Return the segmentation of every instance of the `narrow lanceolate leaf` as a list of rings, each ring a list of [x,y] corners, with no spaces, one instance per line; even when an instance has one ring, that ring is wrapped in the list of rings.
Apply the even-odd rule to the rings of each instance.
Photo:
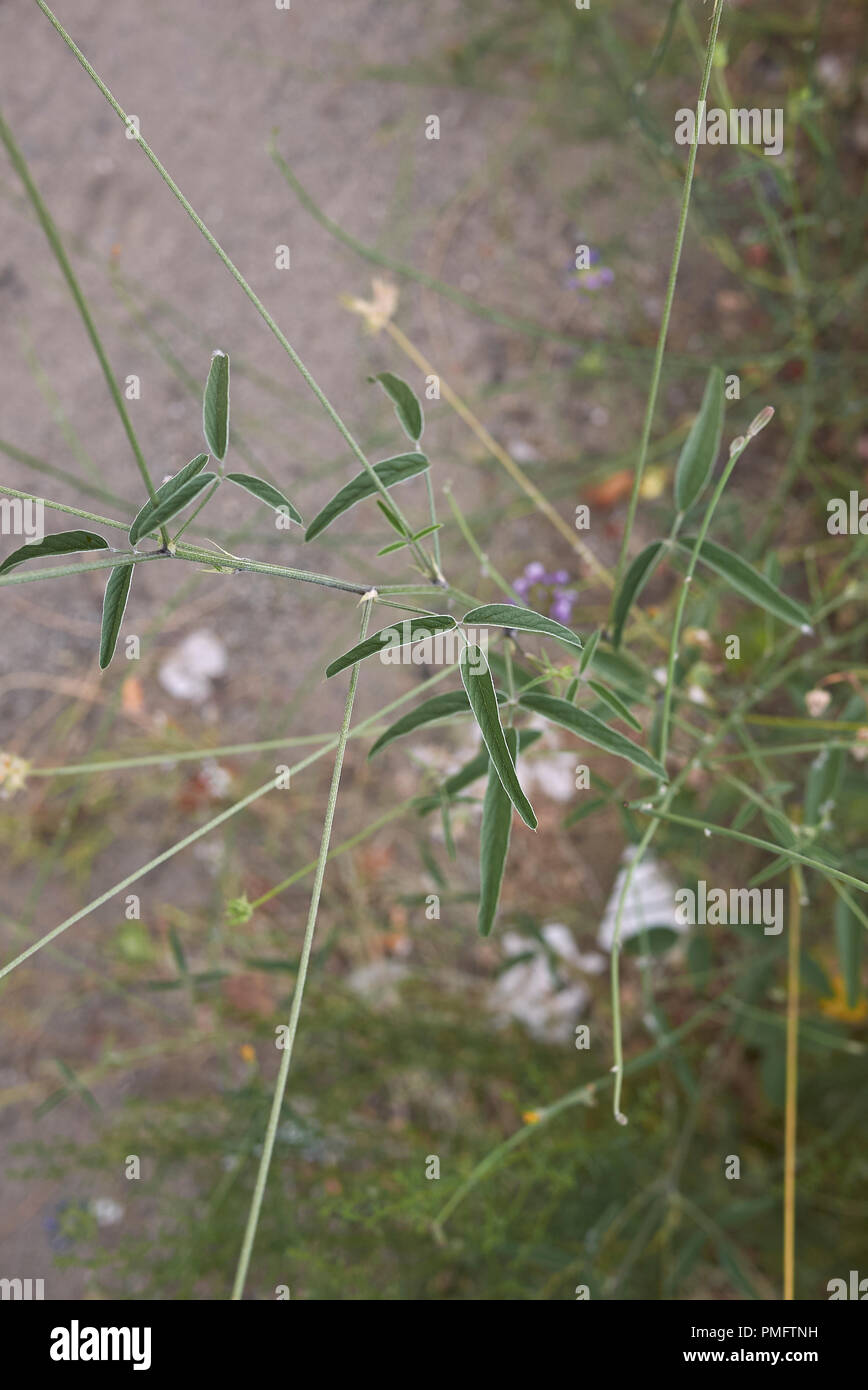
[[[723,426],[724,402],[724,382],[721,368],[713,367],[709,373],[700,410],[692,425],[681,451],[676,470],[674,492],[678,512],[686,512],[702,493],[712,473],[719,449]]]
[[[67,554],[96,551],[109,548],[108,543],[103,537],[83,530],[74,530],[45,537],[41,542],[25,544],[10,554],[0,565],[0,576],[30,559]]]
[[[109,576],[105,592],[103,607],[99,664],[101,669],[105,669],[110,663],[114,653],[125,611],[133,574],[134,564],[128,564],[114,567]]]
[[[181,485],[172,489],[165,495],[157,498],[157,506],[151,506],[143,521],[139,522],[142,513],[136,518],[130,533],[131,542],[135,544],[142,536],[158,529],[187,507],[203,490],[216,480],[217,475],[210,472],[205,472],[189,479]]]
[[[494,924],[508,851],[512,824],[513,806],[494,767],[490,766],[483,805],[480,844],[480,892],[478,914],[478,928],[481,935],[488,936]],[[517,754],[517,732],[511,728],[504,732],[509,755],[514,764]]]
[[[225,458],[228,442],[229,416],[229,386],[230,368],[228,355],[219,350],[213,353],[203,401],[203,431],[210,450],[221,461]]]
[[[588,682],[589,687],[597,696],[611,711],[638,731],[642,731],[642,725],[635,717],[625,703],[614,693],[598,682],[592,680]]]
[[[572,630],[558,622],[528,609],[509,604],[489,604],[473,609],[464,615],[462,623],[470,626],[483,625],[502,627],[548,636],[574,649],[582,649],[582,641]]]
[[[461,715],[470,712],[470,706],[466,691],[460,690],[434,696],[425,701],[391,725],[375,742],[367,756],[371,758],[394,740],[407,734],[422,726],[447,717]]]
[[[379,383],[393,402],[398,419],[410,439],[416,444],[421,437],[424,425],[423,415],[420,403],[411,389],[402,379],[389,372],[383,372],[370,379]]]
[[[614,606],[613,617],[612,644],[615,649],[619,646],[624,625],[632,605],[648,581],[659,560],[661,552],[664,548],[664,542],[659,540],[649,544],[637,555],[626,572]]]
[[[156,490],[154,503],[148,500],[136,516],[130,529],[129,536],[131,543],[135,545],[140,538],[156,529],[151,520],[155,506],[159,506],[165,499],[173,495],[190,480],[200,474],[208,461],[210,455],[203,453],[198,455]]]
[[[586,669],[592,662],[601,634],[602,630],[598,628],[593,633],[584,647],[579,664],[579,675],[582,675]]]
[[[789,598],[740,556],[706,539],[699,553],[700,560],[727,581],[735,591],[780,619],[805,631],[811,631],[810,615],[802,605]],[[696,540],[684,537],[679,540],[679,546],[686,551],[692,552]]]
[[[304,541],[310,541],[320,534],[338,517],[361,501],[377,492],[376,486],[368,473],[364,471],[355,476],[332,498],[307,527]],[[425,454],[416,452],[393,457],[373,465],[373,470],[386,488],[423,472],[430,464]]]
[[[279,490],[271,484],[252,475],[231,473],[225,475],[227,480],[237,485],[267,505],[278,511],[282,511],[299,524],[303,524],[303,520],[299,512]]]
[[[846,1003],[848,1008],[856,1009],[862,991],[861,978],[861,963],[862,939],[865,933],[865,929],[844,899],[838,897],[835,910],[835,932],[839,965],[845,988]]]
[[[429,535],[442,529],[442,523],[437,523],[424,528],[414,534],[413,536],[397,542],[391,543],[377,552],[377,556],[382,556],[396,551],[424,538]],[[384,506],[383,511],[387,511]]]
[[[665,771],[660,763],[624,736],[613,730],[597,717],[557,697],[541,692],[532,691],[519,696],[519,703],[526,708],[568,729],[579,737],[613,755],[622,758],[663,781],[667,780]]]
[[[532,807],[520,786],[514,764],[500,723],[497,700],[487,662],[482,651],[477,646],[467,646],[460,656],[460,667],[462,680],[469,699],[471,708],[485,743],[492,764],[508,796],[524,821],[532,829],[536,829],[538,822]]]
[[[431,614],[410,618],[383,629],[346,652],[327,667],[326,674],[328,678],[378,652],[384,656],[386,652],[422,641],[440,632],[456,628],[455,620],[451,616]]]
[[[490,761],[487,750],[484,746],[477,755],[447,779],[441,786],[439,795],[420,798],[416,804],[417,813],[422,816],[441,806],[443,797],[450,798],[456,797],[469,786],[488,772]],[[542,731],[525,728],[519,731],[519,751],[524,752],[542,737]],[[498,701],[503,698],[498,692]]]

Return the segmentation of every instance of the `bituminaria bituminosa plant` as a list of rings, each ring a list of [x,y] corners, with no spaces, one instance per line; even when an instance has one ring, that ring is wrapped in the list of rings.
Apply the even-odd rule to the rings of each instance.
[[[613,1116],[626,1124],[619,976],[621,920],[632,877],[662,821],[708,833],[709,827],[675,813],[673,803],[695,764],[687,757],[670,776],[670,743],[674,725],[688,737],[697,732],[679,718],[679,647],[693,583],[710,571],[779,625],[788,650],[814,633],[814,615],[751,564],[711,538],[716,509],[739,460],[775,412],[768,405],[751,420],[724,421],[724,375],[713,366],[675,469],[671,530],[631,557],[634,526],[653,425],[697,158],[696,143],[689,150],[675,243],[608,623],[581,633],[504,595],[504,601],[483,603],[453,587],[443,573],[436,505],[437,462],[422,451],[423,411],[414,389],[392,371],[371,379],[384,392],[411,447],[372,464],[278,325],[164,168],[136,125],[133,138],[270,329],[341,436],[357,471],[306,526],[294,503],[271,483],[248,473],[225,471],[230,448],[230,343],[214,352],[204,388],[202,428],[207,452],[198,452],[198,424],[190,429],[191,460],[156,487],[87,305],[48,210],[8,127],[0,116],[0,135],[76,301],[143,480],[143,504],[133,519],[118,520],[3,487],[4,495],[56,509],[90,525],[58,532],[18,548],[0,563],[0,586],[71,577],[90,570],[107,570],[98,666],[110,667],[140,564],[187,564],[223,577],[245,570],[344,592],[361,611],[358,640],[330,663],[324,675],[348,681],[343,721],[336,737],[303,760],[293,772],[333,751],[334,766],[292,1004],[233,1291],[236,1300],[244,1292],[288,1079],[307,975],[357,684],[366,659],[421,642],[453,643],[451,662],[428,685],[452,675],[452,688],[429,695],[380,733],[369,756],[425,725],[467,716],[475,721],[481,739],[477,756],[416,807],[423,814],[448,809],[465,788],[485,778],[480,837],[479,932],[493,930],[516,812],[515,840],[531,855],[537,819],[516,769],[518,755],[539,737],[538,722],[548,722],[628,765],[630,812],[647,820],[621,892],[611,958]],[[294,560],[307,543],[372,498],[394,536],[377,554],[404,551],[416,575],[403,584],[350,581],[292,566],[267,563],[183,539],[190,526],[226,483],[272,510]],[[658,701],[638,697],[622,642],[629,622],[641,622],[636,603],[657,568],[666,563],[681,577],[666,659],[666,679]],[[2,979],[101,905],[276,787],[279,777],[261,786],[84,906],[0,968]],[[713,831],[762,848],[786,869],[810,868],[821,874],[864,921],[851,893],[868,891],[868,884],[812,849],[796,830],[780,844],[717,825]],[[35,1],[129,131],[131,121],[43,0]],[[709,86],[723,4],[714,0],[698,102],[704,103]],[[721,742],[739,715],[738,705],[705,740],[704,753]],[[87,561],[30,570],[31,560],[88,554]],[[541,639],[544,655],[520,661],[522,633]],[[369,635],[374,608],[395,612],[393,621]],[[630,707],[639,702],[651,708],[648,732]],[[232,904],[233,920],[242,924],[251,910],[243,899]],[[352,730],[355,737],[416,691]],[[468,1188],[465,1184],[440,1213],[440,1226]],[[424,483],[426,495],[400,485],[414,478]],[[630,738],[612,726],[618,721],[632,729]],[[715,478],[722,443],[725,462]]]

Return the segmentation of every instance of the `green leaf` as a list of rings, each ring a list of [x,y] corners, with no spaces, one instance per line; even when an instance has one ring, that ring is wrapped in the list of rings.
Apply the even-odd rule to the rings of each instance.
[[[623,651],[610,651],[602,645],[598,645],[589,664],[594,674],[633,703],[650,703],[647,691],[650,678],[650,672],[647,664],[643,665]]]
[[[224,459],[228,443],[229,415],[229,386],[230,368],[228,355],[218,349],[212,356],[203,402],[203,428],[204,436],[212,453],[220,460]]]
[[[482,814],[480,845],[480,893],[477,923],[480,934],[487,937],[490,933],[495,919],[509,846],[513,811],[512,803],[492,763],[490,763]],[[509,728],[504,733],[509,756],[514,764],[517,754],[517,737],[515,729]]]
[[[461,620],[463,624],[494,626],[530,632],[551,637],[573,649],[582,649],[582,640],[567,627],[553,620],[528,609],[509,604],[489,604],[470,610]]]
[[[658,955],[667,951],[679,941],[679,933],[670,927],[662,925],[655,925],[646,928],[632,936],[625,942],[622,948],[625,954],[638,956],[649,955]]]
[[[148,533],[164,525],[191,504],[196,497],[213,482],[217,481],[217,475],[206,471],[191,479],[159,501],[157,507],[153,508],[149,516],[144,519]]]
[[[706,539],[698,556],[705,564],[729,583],[734,590],[775,616],[805,632],[811,632],[810,615],[803,606],[786,596],[747,562],[738,555]],[[679,547],[691,553],[695,545],[695,538],[681,538],[678,542]]]
[[[415,533],[412,537],[388,545],[377,552],[377,556],[382,556],[393,552],[405,547],[413,542],[418,541],[435,532],[442,528],[442,523],[436,523],[426,527]]]
[[[96,551],[109,548],[108,543],[103,537],[83,530],[72,530],[45,537],[41,542],[25,544],[10,554],[0,565],[0,576],[30,559],[66,554]]]
[[[156,490],[154,504],[148,499],[135,518],[130,528],[129,537],[131,544],[135,545],[140,538],[158,528],[151,521],[153,513],[166,499],[171,497],[189,481],[199,475],[209,460],[209,454],[202,453],[198,455]]]
[[[305,541],[310,541],[320,534],[339,516],[361,501],[377,492],[377,488],[367,471],[363,471],[350,480],[326,505],[306,528]],[[417,475],[429,466],[429,461],[424,454],[416,452],[392,457],[373,465],[373,470],[386,488]]]
[[[412,644],[425,639],[438,632],[456,628],[455,620],[451,616],[431,614],[416,616],[381,630],[346,652],[327,667],[326,677],[330,678],[344,669],[376,653]]]
[[[420,727],[441,719],[470,712],[470,706],[466,691],[460,690],[437,695],[428,699],[391,725],[374,743],[368,755],[369,759],[396,739],[407,734]],[[506,697],[498,696],[501,700]]]
[[[541,692],[532,691],[519,696],[519,703],[526,708],[568,729],[579,737],[613,755],[622,758],[663,781],[668,780],[663,766],[643,750],[622,735],[611,729],[597,717],[557,697]]]
[[[185,977],[189,974],[189,970],[181,942],[176,929],[174,926],[170,926],[168,934],[170,947],[180,974]]]
[[[614,606],[613,615],[612,646],[616,648],[620,645],[623,628],[633,603],[638,597],[657,565],[661,552],[664,548],[664,541],[657,540],[645,547],[634,559],[625,575]]]
[[[638,732],[642,732],[642,725],[635,717],[624,702],[614,693],[596,681],[588,681],[589,687],[597,696],[611,711],[630,725]]]
[[[377,497],[376,502],[390,526],[401,536],[405,536],[404,529],[394,512],[383,502],[381,498]]]
[[[303,520],[299,512],[279,490],[269,483],[254,476],[236,473],[225,474],[227,480],[237,485],[267,505],[278,511],[283,511],[299,524],[303,524]]]
[[[602,629],[598,628],[593,633],[584,647],[579,664],[579,675],[582,675],[587,667],[591,664],[600,638]]]
[[[712,473],[719,449],[723,426],[724,404],[724,386],[723,373],[719,367],[713,367],[709,373],[700,410],[692,425],[681,451],[676,469],[674,490],[676,506],[679,512],[685,513],[703,492]]]
[[[861,962],[862,940],[865,930],[845,900],[839,897],[836,902],[834,923],[839,966],[845,986],[847,1007],[852,1009],[857,1006],[862,992],[861,979]]]
[[[477,646],[467,646],[460,656],[461,677],[493,766],[508,796],[527,825],[535,830],[538,823],[532,807],[520,786],[513,761],[500,723],[497,701],[489,669],[483,652]]]
[[[839,788],[844,771],[845,759],[844,749],[838,748],[827,748],[820,751],[811,763],[805,784],[804,807],[804,825],[811,827],[816,826],[824,816],[829,816],[835,806]]]
[[[421,797],[415,805],[418,816],[424,815],[440,806],[442,797],[454,798],[469,786],[487,773],[490,761],[487,750],[484,746],[477,755],[448,778],[440,788],[441,796]],[[519,751],[524,752],[542,737],[542,731],[525,728],[519,731]],[[498,694],[498,699],[504,698]]]
[[[411,440],[416,444],[421,437],[424,426],[423,415],[420,403],[407,383],[397,376],[389,372],[382,372],[371,378],[371,382],[379,382],[394,404],[396,414],[403,428]]]
[[[133,574],[134,564],[115,566],[111,571],[106,587],[103,606],[99,663],[101,669],[106,669],[112,660],[125,611]]]
[[[597,797],[582,804],[564,818],[562,823],[565,828],[578,823],[594,812],[607,804],[607,798],[603,797]]]

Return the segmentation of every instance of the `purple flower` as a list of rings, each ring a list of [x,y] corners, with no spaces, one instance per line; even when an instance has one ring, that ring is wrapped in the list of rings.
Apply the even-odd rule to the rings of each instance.
[[[571,617],[574,598],[567,594],[558,594],[552,601],[549,611],[549,616],[554,619],[564,624],[569,624]]]
[[[513,591],[533,608],[540,612],[548,612],[553,619],[568,625],[571,620],[572,609],[577,597],[576,591],[566,587],[570,580],[569,572],[563,569],[547,572],[543,563],[539,561],[531,561],[525,567],[523,574],[516,579],[512,585]],[[515,604],[515,598],[509,597],[508,602]]]

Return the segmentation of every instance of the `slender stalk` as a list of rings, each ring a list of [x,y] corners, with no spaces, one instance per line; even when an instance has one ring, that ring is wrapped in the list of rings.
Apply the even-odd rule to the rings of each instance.
[[[663,311],[653,363],[651,383],[644,419],[637,462],[616,574],[616,595],[624,574],[647,457],[660,383],[671,314],[687,224],[698,146],[695,138],[690,146],[683,187],[680,212]],[[697,106],[697,128],[703,116],[724,0],[715,0]]]
[[[84,763],[63,765],[55,767],[30,767],[27,774],[28,778],[66,776],[118,771],[190,761],[204,760],[326,742],[333,736],[327,733],[271,739],[257,742],[183,750],[171,750],[121,759],[103,759]]]
[[[389,322],[385,327],[391,338],[425,375],[438,375],[442,396],[489,452],[577,554],[589,565],[599,579],[611,589],[615,580],[589,547],[585,545],[519,465],[489,432],[462,398],[457,394],[395,323]]]
[[[443,1226],[456,1208],[476,1185],[513,1150],[538,1132],[542,1125],[549,1122],[564,1111],[577,1105],[591,1105],[595,1103],[596,1092],[611,1083],[611,1072],[570,1091],[553,1104],[533,1110],[534,1122],[525,1124],[483,1158],[443,1206],[432,1223],[435,1234],[441,1235]],[[722,996],[700,1009],[686,1022],[671,1030],[659,1044],[627,1063],[626,1071],[631,1074],[644,1070],[665,1056],[673,1046],[692,1033],[726,1003],[726,996]]]
[[[574,347],[586,345],[579,336],[560,332],[549,327],[490,308],[459,289],[359,241],[326,215],[317,205],[279,153],[273,139],[268,147],[271,158],[303,206],[327,232],[363,259],[403,276],[441,295],[476,315],[520,333],[567,344]]]
[[[133,564],[137,565],[145,562],[170,558],[161,551],[155,551],[144,553],[110,551],[108,557],[83,563],[10,573],[0,577],[0,588],[50,579],[62,578],[101,569]]]
[[[731,453],[706,509],[688,564],[686,573],[682,581],[670,638],[666,681],[661,718],[658,758],[664,766],[668,750],[669,733],[678,650],[678,646],[687,598],[702,548],[715,511],[728,481],[736,464],[749,443],[749,439],[745,438],[743,443]],[[681,519],[679,515],[673,528],[673,535],[677,530]]]
[[[371,478],[378,492],[404,527],[406,536],[412,536],[413,532],[395,499],[384,485],[356,440],[270,313],[187,199],[140,132],[135,140],[160,176],[263,319],[351,450]],[[53,13],[44,0],[35,0],[39,7],[123,123],[130,129],[128,117],[109,89]],[[431,574],[431,561],[415,541],[410,546],[426,574]]]
[[[629,808],[656,819],[682,825],[739,841],[773,853],[778,856],[815,870],[825,877],[849,884],[863,892],[868,893],[868,883],[832,866],[809,857],[793,849],[720,825],[708,826],[702,821],[666,812],[642,801],[628,803]]]
[[[56,227],[32,179],[27,165],[3,117],[0,112],[0,137],[21,180],[75,302],[105,378],[111,397],[119,416],[150,499],[154,502],[155,492],[149,471],[122,396],[83,293],[75,276]],[[164,528],[161,533],[164,545],[168,537]]]
[[[363,842],[380,829],[405,813],[417,798],[411,796],[404,801],[393,806],[358,832],[331,849],[327,857],[328,862],[350,849]],[[278,896],[317,868],[319,860],[314,859],[301,867],[291,875],[276,884],[249,904],[250,909],[254,911]]]
[[[0,493],[15,497],[40,503],[44,506],[64,513],[81,517],[96,523],[129,532],[129,524],[105,517],[95,513],[56,502],[31,494],[22,490],[0,485]]]
[[[352,667],[342,724],[339,736],[306,927],[287,1030],[261,1157],[232,1292],[232,1301],[238,1301],[242,1298],[265,1191],[280,1115],[287,1084],[312,949],[345,751],[349,734],[359,670],[359,662]],[[370,601],[364,605],[359,641],[363,641],[367,632],[372,606]]]
[[[783,1247],[784,1301],[794,1300],[796,1160],[798,1069],[801,908],[799,888],[795,868],[790,873],[786,1050],[785,1145],[784,1166],[784,1236]]]
[[[35,942],[0,969],[1,979],[60,935],[135,882],[246,808],[275,787],[279,778],[276,776],[235,803],[107,890]],[[442,671],[419,686],[415,686],[358,725],[351,736],[357,736],[368,730],[385,716],[408,701],[417,697],[420,692],[438,683],[452,672],[453,667],[445,667]],[[323,746],[317,749],[289,770],[291,777],[302,771],[338,746],[339,736],[334,736]],[[139,561],[150,557],[138,556]]]

